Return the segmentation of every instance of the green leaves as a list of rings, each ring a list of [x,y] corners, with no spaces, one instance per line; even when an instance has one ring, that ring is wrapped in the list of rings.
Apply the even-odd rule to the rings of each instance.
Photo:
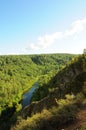
[[[56,73],[66,65],[67,61],[70,61],[74,55],[66,54],[45,54],[41,55],[20,55],[0,56],[0,116],[4,110],[5,112],[9,107],[13,107],[13,109],[15,105],[17,113],[21,108],[21,106],[20,102],[22,99],[22,94],[29,90],[35,82],[37,82],[38,79],[40,83],[40,86],[38,90],[35,92],[37,92],[36,95],[39,91],[38,97],[37,95],[33,98],[39,100],[46,96],[49,92],[49,88],[47,88],[47,85],[46,85]],[[5,117],[2,118],[3,122]]]

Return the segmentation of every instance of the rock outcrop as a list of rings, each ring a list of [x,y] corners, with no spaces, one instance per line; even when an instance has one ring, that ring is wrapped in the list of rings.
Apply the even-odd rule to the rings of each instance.
[[[24,108],[22,112],[23,118],[27,118],[25,117],[30,116],[36,113],[40,112],[44,109],[50,109],[52,106],[59,105],[57,104],[55,99],[62,98],[64,98],[65,94],[73,92],[75,94],[81,91],[82,91],[82,87],[85,80],[86,82],[86,57],[85,55],[80,57],[79,56],[78,60],[75,61],[69,65],[61,71],[49,82],[48,86],[51,86],[49,87],[54,88],[54,91],[49,94],[48,96],[41,100],[37,102],[31,103],[32,104]]]

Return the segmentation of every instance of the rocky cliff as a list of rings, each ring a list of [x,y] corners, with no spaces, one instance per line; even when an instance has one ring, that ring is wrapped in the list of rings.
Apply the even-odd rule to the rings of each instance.
[[[80,57],[73,60],[70,65],[68,65],[54,77],[52,79],[48,84],[47,86],[52,87],[50,88],[54,88],[53,92],[51,92],[48,96],[41,100],[37,102],[32,103],[28,106],[24,108],[22,112],[23,118],[27,118],[25,117],[30,116],[38,112],[41,112],[44,108],[49,109],[53,106],[57,105],[56,100],[56,99],[60,98],[64,98],[65,94],[71,93],[75,94],[81,91],[82,91],[84,82],[86,82],[86,56],[85,54],[81,56]]]

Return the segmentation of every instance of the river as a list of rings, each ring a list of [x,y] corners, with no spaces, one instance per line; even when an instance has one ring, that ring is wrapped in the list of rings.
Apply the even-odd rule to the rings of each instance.
[[[23,95],[22,104],[22,109],[26,106],[30,104],[30,101],[34,91],[35,91],[38,86],[38,82],[36,82],[31,88],[28,92]]]

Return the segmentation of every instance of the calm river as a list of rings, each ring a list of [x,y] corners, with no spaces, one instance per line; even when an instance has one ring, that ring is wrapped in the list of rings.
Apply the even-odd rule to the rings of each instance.
[[[30,104],[30,101],[34,91],[35,91],[38,86],[38,82],[36,82],[31,88],[28,92],[23,95],[22,105],[22,109],[26,106]]]

